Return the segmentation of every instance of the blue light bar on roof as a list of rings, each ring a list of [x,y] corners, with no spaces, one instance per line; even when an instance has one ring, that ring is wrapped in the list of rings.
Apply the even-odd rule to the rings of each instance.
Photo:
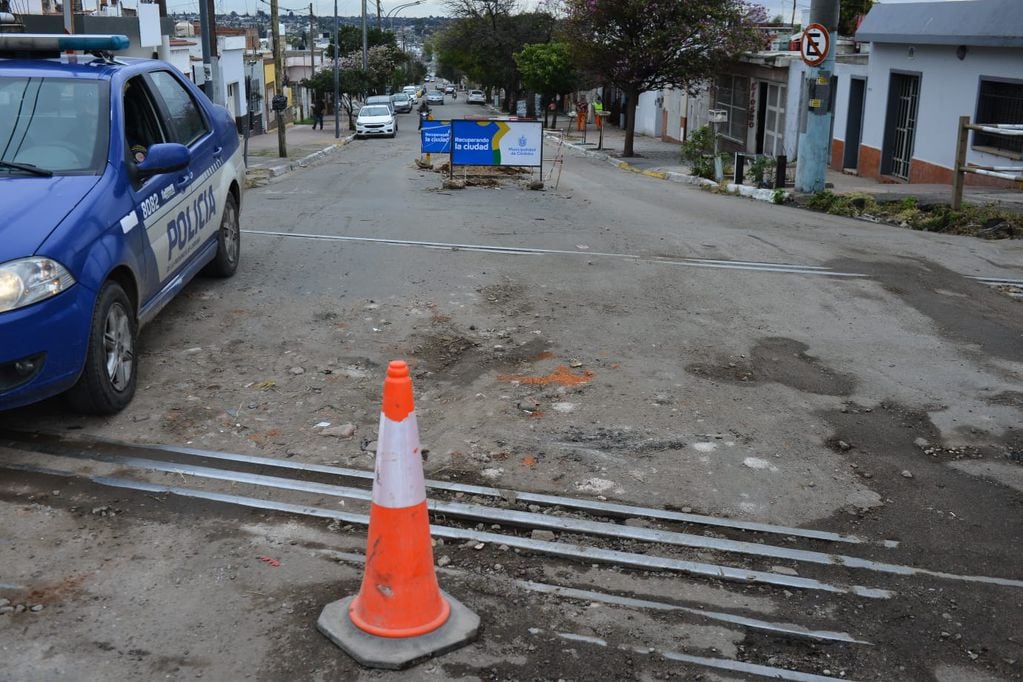
[[[57,34],[32,34],[2,33],[0,37],[0,50],[21,52],[42,51],[48,52],[74,50],[85,51],[113,51],[126,50],[131,43],[126,35],[108,35],[86,34],[67,35]]]

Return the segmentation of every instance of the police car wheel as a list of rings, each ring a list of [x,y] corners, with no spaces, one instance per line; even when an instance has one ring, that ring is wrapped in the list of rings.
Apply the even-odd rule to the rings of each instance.
[[[119,412],[130,403],[136,390],[137,380],[137,358],[136,351],[138,328],[133,306],[121,286],[110,280],[101,289],[94,309],[84,367],[82,373],[77,382],[68,392],[66,397],[75,411],[88,414],[113,414]]]
[[[240,241],[239,218],[237,203],[233,195],[228,193],[221,223],[217,236],[217,251],[215,257],[205,268],[205,273],[211,276],[224,278],[232,276],[237,269],[240,255]]]

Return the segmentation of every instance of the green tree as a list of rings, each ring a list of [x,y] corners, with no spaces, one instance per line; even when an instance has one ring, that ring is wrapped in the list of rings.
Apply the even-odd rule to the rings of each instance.
[[[369,78],[367,72],[361,68],[361,52],[356,55],[342,59],[339,66],[339,80],[341,92],[341,101],[337,104],[347,113],[349,130],[354,130],[354,102],[356,97],[361,96],[369,89]],[[314,91],[316,97],[326,102],[333,102],[334,86],[334,76],[333,67],[320,70],[310,79],[303,80],[302,85]]]
[[[839,29],[839,34],[845,36],[851,36],[855,33],[857,16],[866,15],[874,4],[874,0],[842,0],[840,8]]]
[[[345,55],[356,52],[362,53],[362,31],[360,26],[346,24],[339,27],[338,38],[341,54]],[[397,46],[395,35],[391,32],[373,27],[367,29],[367,47],[370,48],[381,45]]]
[[[598,80],[617,86],[625,93],[626,133],[623,156],[634,156],[635,107],[642,92],[672,87],[695,92],[727,62],[743,52],[761,49],[765,42],[755,27],[767,19],[762,7],[749,5],[743,0],[565,0],[567,37],[582,66]]]
[[[567,92],[573,89],[577,80],[570,48],[568,44],[563,42],[553,42],[545,44],[526,44],[523,49],[513,55],[516,64],[521,75],[522,83],[526,89],[550,95]]]
[[[447,29],[436,36],[434,47],[441,64],[441,73],[454,80],[448,73],[462,73],[488,91],[494,88],[503,88],[505,92],[504,108],[509,108],[522,91],[521,75],[513,56],[528,44],[550,42],[556,22],[551,15],[543,12],[513,13],[517,6],[516,0],[451,0],[448,4],[449,10],[456,18]]]

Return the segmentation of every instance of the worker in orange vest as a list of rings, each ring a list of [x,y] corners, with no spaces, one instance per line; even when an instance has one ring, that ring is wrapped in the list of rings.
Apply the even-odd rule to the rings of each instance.
[[[595,122],[598,130],[602,128],[603,114],[603,105],[600,97],[598,96],[593,104]]]
[[[585,98],[580,98],[577,103],[577,130],[582,132],[585,128],[586,120],[588,109],[588,105]]]

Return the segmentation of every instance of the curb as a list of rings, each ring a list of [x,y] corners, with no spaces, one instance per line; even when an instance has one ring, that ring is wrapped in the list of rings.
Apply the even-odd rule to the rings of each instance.
[[[281,164],[273,166],[255,166],[246,168],[246,179],[257,173],[265,172],[269,178],[277,178],[287,174],[298,168],[303,168],[311,163],[327,156],[354,140],[355,134],[342,138],[336,143],[300,158]]]
[[[640,169],[630,163],[612,156],[602,151],[591,150],[571,142],[563,141],[563,145],[588,156],[604,159],[607,163],[620,169],[653,178],[663,180],[702,187],[720,187],[719,183],[702,177],[671,171]],[[730,183],[723,187],[730,193],[760,201],[775,203],[774,190],[764,189]],[[559,140],[558,136],[545,134],[546,139]],[[790,196],[790,192],[785,192],[783,197],[787,200]]]

